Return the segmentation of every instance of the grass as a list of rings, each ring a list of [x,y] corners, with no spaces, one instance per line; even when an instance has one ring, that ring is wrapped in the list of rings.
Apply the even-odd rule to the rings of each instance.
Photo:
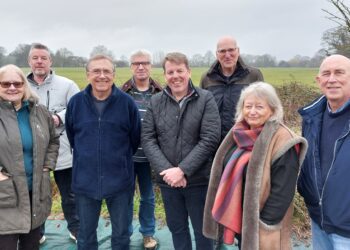
[[[280,86],[280,85],[292,82],[297,82],[305,84],[309,86],[315,86],[315,77],[318,71],[316,68],[261,68],[265,81],[275,86]],[[87,83],[86,76],[84,68],[56,68],[55,71],[58,74],[64,76],[73,80],[78,84],[81,89],[85,87]],[[131,76],[131,72],[129,68],[116,68],[116,74],[115,83],[119,86],[128,80]],[[201,76],[208,68],[192,68],[191,71],[192,75],[191,77],[194,84],[198,86]],[[151,77],[158,81],[164,85],[165,79],[164,81],[163,69],[159,68],[153,68]],[[25,72],[29,72],[29,68],[24,68]]]

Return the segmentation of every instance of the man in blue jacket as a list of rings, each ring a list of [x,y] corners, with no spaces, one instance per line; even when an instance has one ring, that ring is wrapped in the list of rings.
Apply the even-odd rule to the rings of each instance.
[[[80,229],[78,235],[78,249],[91,250],[98,249],[96,230],[98,223],[102,201],[105,198],[112,225],[111,249],[129,249],[129,210],[133,196],[134,171],[132,157],[139,145],[141,124],[138,109],[132,97],[116,88],[113,82],[115,74],[115,69],[112,59],[103,55],[97,55],[89,59],[86,68],[87,79],[91,82],[84,90],[71,98],[68,105],[66,115],[66,128],[69,141],[73,151],[73,172],[72,189],[76,196],[76,200],[80,222]]]
[[[349,193],[350,187],[350,108],[350,60],[344,56],[338,55],[332,55],[324,60],[321,65],[316,80],[323,94],[321,97],[309,105],[299,110],[299,112],[303,118],[302,129],[303,136],[308,140],[309,146],[308,150],[300,175],[298,182],[298,192],[303,196],[311,218],[312,226],[312,235],[313,249],[321,250],[336,249],[350,249],[350,197]]]

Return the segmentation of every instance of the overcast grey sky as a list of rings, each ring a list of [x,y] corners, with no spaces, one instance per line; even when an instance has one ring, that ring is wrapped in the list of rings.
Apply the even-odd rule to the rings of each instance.
[[[28,1],[24,0],[14,1],[6,0],[1,2],[0,28],[1,32],[0,46],[4,46],[9,54],[20,43],[42,42],[54,51],[65,46],[76,55],[88,57],[94,46],[102,44],[112,51],[118,59],[122,54],[128,57],[131,52],[140,48],[145,48],[153,52],[161,50],[165,52],[176,51],[181,51],[189,56],[198,53],[203,54],[208,50],[214,51],[218,37],[225,35],[233,35],[237,40],[242,53],[247,54],[261,55],[267,53],[274,56],[279,60],[289,59],[298,54],[312,57],[321,47],[322,32],[336,25],[324,17],[327,15],[320,9],[325,8],[333,11],[334,9],[327,0],[172,0],[101,0],[97,1],[81,0],[34,0]]]

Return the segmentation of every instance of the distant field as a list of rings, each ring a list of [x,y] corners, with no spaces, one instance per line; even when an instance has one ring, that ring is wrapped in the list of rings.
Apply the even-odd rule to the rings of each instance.
[[[266,82],[268,82],[276,86],[283,84],[287,84],[291,82],[296,82],[306,84],[315,87],[315,77],[318,70],[314,68],[261,68]],[[65,76],[74,80],[82,89],[86,84],[86,77],[84,68],[55,68],[56,73],[60,75]],[[116,73],[116,82],[118,86],[119,86],[131,77],[131,73],[129,68],[117,68]],[[196,86],[199,84],[200,78],[203,72],[207,71],[207,68],[192,68],[192,80]],[[152,71],[152,77],[160,82],[164,84],[164,80],[163,71],[161,68],[154,68]],[[27,72],[28,72],[28,69],[23,69]]]

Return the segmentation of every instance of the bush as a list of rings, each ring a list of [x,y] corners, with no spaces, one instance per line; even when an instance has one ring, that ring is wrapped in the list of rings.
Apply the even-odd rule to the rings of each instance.
[[[284,110],[284,120],[285,124],[297,133],[301,134],[301,118],[297,110],[306,105],[315,99],[320,96],[319,90],[315,88],[310,88],[310,86],[305,86],[304,84],[295,82],[291,82],[290,84],[283,84],[282,86],[276,87],[277,92],[281,100]],[[302,197],[297,193],[296,194],[294,200],[294,204],[293,231],[297,238],[302,241],[307,241],[310,237],[310,219]]]
[[[320,92],[315,88],[311,88],[301,83],[296,82],[292,82],[288,84],[284,84],[280,86],[276,87],[277,92],[281,100],[284,110],[284,121],[287,126],[291,128],[297,132],[300,132],[301,121],[301,117],[298,113],[298,109],[304,106],[309,103],[313,100],[320,96]]]

